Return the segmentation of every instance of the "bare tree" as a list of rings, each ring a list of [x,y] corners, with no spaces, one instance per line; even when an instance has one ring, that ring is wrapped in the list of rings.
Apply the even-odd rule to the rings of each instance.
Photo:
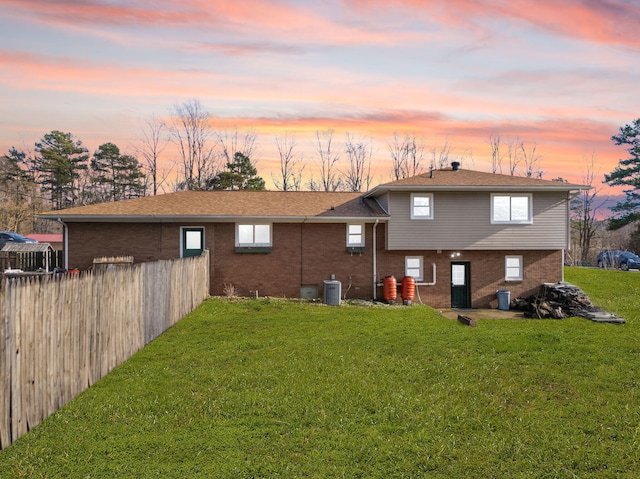
[[[502,140],[500,134],[494,135],[489,135],[489,143],[491,148],[492,168],[492,173],[502,173],[502,162],[504,155],[501,150],[501,146]]]
[[[247,157],[251,158],[251,162],[254,167],[256,166],[256,142],[257,136],[254,130],[247,130],[242,137],[236,127],[232,131],[226,130],[220,131],[216,133],[218,146],[220,150],[219,155],[224,165],[226,165],[234,162],[236,157],[236,153],[241,153]]]
[[[276,145],[278,150],[280,162],[280,168],[278,176],[272,175],[273,182],[277,189],[283,191],[299,191],[302,183],[302,175],[305,165],[301,165],[302,157],[293,152],[296,146],[295,138],[286,136],[282,138],[275,137]]]
[[[441,169],[447,167],[450,163],[451,156],[453,152],[454,148],[448,138],[446,138],[442,146],[443,147],[438,148],[435,144],[430,151],[431,155],[431,165],[430,165],[432,169]]]
[[[342,186],[342,180],[337,175],[338,171],[337,164],[340,158],[339,154],[335,153],[332,148],[333,130],[331,129],[322,132],[316,130],[317,148],[320,160],[319,165],[321,178],[317,182],[311,179],[309,185],[311,190],[332,191],[338,191]]]
[[[599,208],[603,206],[604,201],[599,201],[598,196],[603,186],[594,186],[594,179],[601,174],[595,168],[597,161],[596,155],[592,153],[589,159],[585,158],[588,163],[585,169],[585,173],[583,177],[583,183],[591,188],[590,189],[581,191],[579,195],[573,199],[571,205],[573,220],[573,226],[578,235],[580,260],[583,264],[588,263],[591,247],[591,243],[598,231],[600,223],[597,220],[597,213]]]
[[[534,177],[541,178],[543,173],[540,168],[540,164],[542,159],[542,155],[537,152],[537,146],[535,142],[530,146],[526,147],[524,142],[521,142],[520,145],[522,155],[522,159],[525,166],[525,177]]]
[[[44,198],[40,196],[38,186],[26,170],[30,160],[27,152],[11,147],[7,155],[0,156],[0,228],[6,230],[27,233],[34,227],[34,212],[44,209]]]
[[[190,99],[179,105],[174,105],[173,114],[169,128],[170,138],[177,148],[180,159],[180,176],[178,180],[178,189],[200,190],[205,189],[207,180],[215,174],[216,170],[214,147],[210,145],[210,139],[212,132],[209,113],[202,107],[198,99]]]
[[[348,133],[346,135],[345,149],[348,159],[348,169],[344,174],[345,186],[347,190],[355,192],[365,191],[369,189],[372,181],[371,172],[372,144],[371,140],[367,143],[365,139],[356,139]]]
[[[417,143],[415,134],[411,136],[407,134],[401,139],[396,131],[392,143],[387,145],[392,159],[392,176],[394,180],[406,178],[419,174],[423,169],[421,164],[424,158],[424,143]]]
[[[405,178],[405,167],[407,152],[406,154],[407,149],[406,140],[407,136],[402,140],[400,140],[398,133],[394,131],[393,143],[388,145],[388,147],[392,162],[392,179],[395,181]]]
[[[139,155],[143,158],[144,162],[143,167],[147,173],[147,180],[150,184],[151,194],[155,196],[163,188],[171,169],[159,169],[159,162],[160,156],[167,146],[165,137],[165,133],[167,128],[166,124],[154,116],[146,120],[142,126],[142,136],[136,149]]]
[[[510,138],[506,140],[507,153],[506,153],[509,164],[509,172],[511,176],[515,176],[516,171],[519,164],[522,160],[521,156],[521,152],[523,148],[523,143],[519,137],[514,138]]]

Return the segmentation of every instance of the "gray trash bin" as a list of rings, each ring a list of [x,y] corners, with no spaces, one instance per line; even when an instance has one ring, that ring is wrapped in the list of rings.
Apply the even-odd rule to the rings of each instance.
[[[510,291],[508,290],[498,290],[497,293],[498,305],[498,309],[501,310],[505,310],[505,311],[510,309]]]

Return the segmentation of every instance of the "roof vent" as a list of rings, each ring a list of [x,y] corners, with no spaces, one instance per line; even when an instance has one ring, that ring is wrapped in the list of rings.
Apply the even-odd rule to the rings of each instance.
[[[458,162],[452,162],[451,165],[453,171],[458,171],[460,167],[460,163]]]

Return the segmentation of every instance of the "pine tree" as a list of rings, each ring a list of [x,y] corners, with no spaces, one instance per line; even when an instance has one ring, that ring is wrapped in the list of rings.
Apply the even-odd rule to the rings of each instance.
[[[209,182],[208,189],[217,190],[265,190],[265,181],[257,175],[257,170],[253,165],[249,157],[240,152],[236,152],[234,156],[234,161],[227,164],[227,169],[214,176]]]
[[[55,130],[44,135],[41,141],[35,144],[35,150],[39,155],[34,158],[34,169],[42,186],[43,191],[49,193],[53,209],[59,209],[74,205],[77,198],[77,186],[76,182],[79,178],[81,171],[87,169],[88,151],[80,140],[75,140],[71,134]]]
[[[91,159],[92,181],[94,185],[96,199],[100,198],[104,201],[117,201],[134,197],[143,196],[145,188],[144,181],[144,175],[137,159],[130,155],[122,155],[118,146],[112,143],[105,143],[99,147]]]
[[[617,229],[640,219],[640,117],[630,124],[620,128],[619,134],[611,137],[612,140],[617,146],[626,145],[629,158],[619,160],[619,165],[609,175],[605,175],[605,181],[612,186],[619,186],[628,187],[624,191],[626,197],[625,201],[620,202],[611,209],[615,215],[609,222],[609,229]]]

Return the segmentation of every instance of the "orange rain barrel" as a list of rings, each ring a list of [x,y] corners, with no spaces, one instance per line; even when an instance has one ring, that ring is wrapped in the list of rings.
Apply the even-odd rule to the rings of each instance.
[[[397,296],[397,282],[395,276],[386,276],[383,281],[383,296],[384,300],[388,302],[392,302],[396,300]]]
[[[405,304],[410,304],[415,298],[416,287],[416,283],[415,278],[410,276],[406,276],[402,279],[401,286],[401,296]]]

